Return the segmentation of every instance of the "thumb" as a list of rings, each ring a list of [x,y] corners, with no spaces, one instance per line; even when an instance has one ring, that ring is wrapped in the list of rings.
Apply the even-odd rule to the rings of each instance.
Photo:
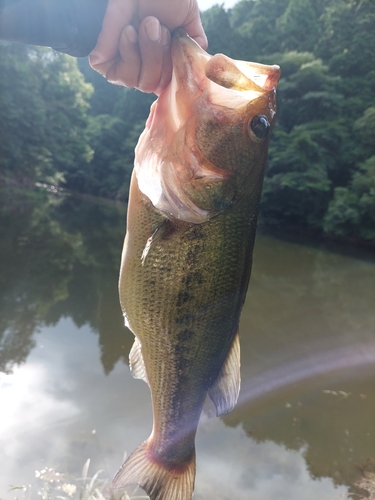
[[[195,4],[195,6],[191,16],[189,16],[185,22],[182,27],[185,29],[189,36],[195,40],[204,50],[208,48],[208,42],[201,20],[199,11],[198,4]]]

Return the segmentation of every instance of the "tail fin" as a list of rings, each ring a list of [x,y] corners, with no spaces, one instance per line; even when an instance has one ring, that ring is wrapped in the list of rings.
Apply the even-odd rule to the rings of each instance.
[[[150,459],[147,452],[149,442],[145,441],[142,445],[137,448],[128,458],[114,477],[113,482],[113,488],[118,489],[130,484],[138,484],[149,496],[151,500],[191,500],[194,488],[195,472],[195,453],[190,461],[183,469],[177,470],[170,470]]]

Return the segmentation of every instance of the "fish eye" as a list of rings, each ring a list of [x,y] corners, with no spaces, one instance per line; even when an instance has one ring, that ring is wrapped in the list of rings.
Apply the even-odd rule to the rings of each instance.
[[[270,128],[270,123],[265,115],[256,115],[250,120],[249,125],[249,134],[250,138],[256,142],[259,142],[265,139],[268,135]]]

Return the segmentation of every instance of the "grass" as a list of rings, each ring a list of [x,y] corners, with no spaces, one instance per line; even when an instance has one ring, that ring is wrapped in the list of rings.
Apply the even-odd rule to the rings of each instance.
[[[116,492],[111,487],[111,483],[109,480],[100,478],[102,471],[100,470],[91,477],[88,475],[90,463],[90,459],[88,459],[83,467],[81,477],[77,478],[72,478],[65,474],[60,473],[51,468],[46,468],[35,472],[36,481],[35,485],[10,486],[10,491],[15,494],[15,500],[31,500],[35,498],[42,500],[148,500],[149,496],[135,494],[138,488],[132,493],[124,492]]]
[[[116,492],[111,487],[111,480],[99,478],[102,472],[101,469],[90,478],[89,473],[90,459],[88,459],[83,467],[81,477],[77,478],[72,478],[65,474],[60,473],[51,468],[45,468],[40,471],[36,471],[35,475],[37,482],[34,486],[30,485],[26,486],[11,486],[10,490],[14,495],[14,500],[32,500],[35,498],[42,500],[147,500],[150,498],[143,494],[138,494],[139,489],[137,487],[132,493],[124,492]],[[357,491],[344,495],[342,500],[375,500],[375,459],[369,459],[361,470],[362,474],[362,478],[353,485]]]

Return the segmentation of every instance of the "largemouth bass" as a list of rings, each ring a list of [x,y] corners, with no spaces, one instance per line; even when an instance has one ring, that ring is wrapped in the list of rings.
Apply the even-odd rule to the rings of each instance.
[[[193,494],[195,474],[195,434],[207,392],[215,405],[218,416],[230,412],[236,404],[240,387],[240,351],[238,327],[250,275],[257,216],[269,138],[276,114],[275,91],[280,72],[279,67],[236,61],[221,54],[210,56],[179,29],[172,39],[173,76],[171,83],[152,106],[148,121],[136,149],[135,167],[130,188],[127,227],[120,274],[120,299],[126,323],[136,337],[130,353],[130,365],[133,375],[146,381],[151,389],[154,422],[151,437],[132,453],[114,478],[115,489],[137,482],[153,500],[190,500]]]

